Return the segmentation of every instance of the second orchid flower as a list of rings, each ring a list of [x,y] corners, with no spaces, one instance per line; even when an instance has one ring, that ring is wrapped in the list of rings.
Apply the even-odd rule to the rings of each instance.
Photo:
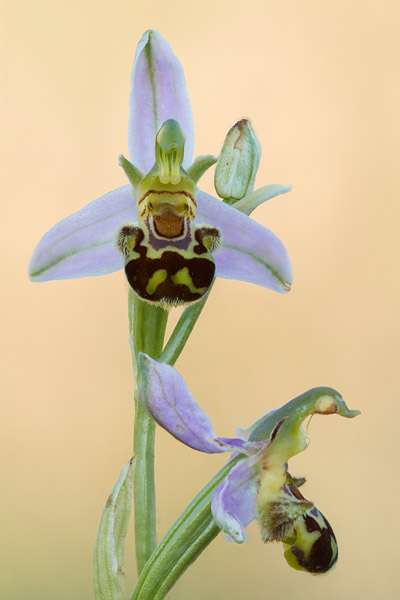
[[[239,429],[237,438],[222,438],[217,436],[207,415],[196,403],[180,374],[171,366],[155,361],[143,353],[138,360],[142,378],[141,397],[143,403],[154,420],[180,441],[197,450],[208,453],[233,452],[232,469],[213,495],[211,508],[215,523],[237,543],[245,542],[244,528],[254,519],[258,520],[263,541],[281,541],[284,546],[284,556],[291,567],[316,575],[328,572],[336,563],[338,556],[337,542],[330,524],[314,504],[305,498],[298,489],[304,482],[304,478],[292,477],[288,470],[288,460],[307,448],[308,443],[301,425],[306,418],[315,414],[336,414],[349,418],[357,416],[360,411],[348,409],[340,394],[331,388],[315,388],[301,395],[277,410],[271,411],[262,417],[248,429]]]

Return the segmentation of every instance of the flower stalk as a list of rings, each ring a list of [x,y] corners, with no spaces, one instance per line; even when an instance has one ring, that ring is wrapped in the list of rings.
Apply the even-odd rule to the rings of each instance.
[[[185,345],[204,307],[209,295],[209,291],[201,300],[187,307],[182,314],[168,341],[159,358],[160,361],[170,365],[174,365]]]
[[[211,502],[213,494],[230,471],[244,456],[237,456],[224,466],[196,496],[166,534],[148,561],[141,574],[130,600],[162,600],[183,573],[217,536],[221,531],[215,523],[211,511]]]
[[[139,352],[145,351],[155,358],[159,357],[163,344],[168,315],[166,310],[143,301],[130,290],[128,300],[129,316],[130,341],[135,382],[135,411],[133,448],[137,458],[133,482],[136,556],[137,570],[139,574],[156,546],[156,511],[154,469],[154,450],[155,424],[140,401],[139,392],[141,383],[137,360]]]
[[[137,456],[135,472],[133,482],[134,506],[136,560],[138,574],[140,573],[156,546],[156,509],[154,471],[154,457],[155,423],[144,407],[140,399],[141,377],[138,367],[138,356],[141,352],[172,365],[176,362],[186,343],[201,313],[208,298],[208,294],[198,302],[185,309],[173,331],[163,351],[162,350],[169,311],[141,300],[133,291],[129,290],[128,304],[129,316],[130,343],[132,354],[132,362],[135,381],[135,411],[133,448]]]

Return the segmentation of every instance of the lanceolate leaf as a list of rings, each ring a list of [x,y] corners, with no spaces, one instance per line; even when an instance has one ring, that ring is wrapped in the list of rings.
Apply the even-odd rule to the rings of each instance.
[[[135,457],[134,455],[122,470],[119,478],[111,492],[103,511],[95,544],[93,561],[94,565],[94,587],[96,600],[126,600],[124,572],[125,539],[132,506],[132,482],[135,464]]]

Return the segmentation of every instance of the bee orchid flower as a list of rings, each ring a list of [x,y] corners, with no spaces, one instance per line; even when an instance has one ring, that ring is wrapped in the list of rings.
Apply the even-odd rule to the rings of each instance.
[[[29,268],[31,281],[57,280],[109,274],[125,267],[128,279],[135,291],[150,300],[155,291],[162,289],[161,298],[171,296],[168,286],[186,287],[186,297],[194,301],[204,293],[214,275],[214,260],[216,276],[246,281],[281,292],[289,291],[291,282],[291,270],[289,258],[283,245],[274,234],[249,217],[249,206],[242,210],[197,189],[196,184],[203,172],[217,160],[212,157],[201,157],[192,164],[194,138],[191,108],[182,67],[167,41],[157,31],[145,31],[138,45],[133,66],[129,109],[128,142],[131,162],[120,156],[120,163],[131,182],[108,193],[58,223],[44,235],[35,250]],[[206,265],[206,275],[200,274],[195,282],[191,269],[193,256],[184,255],[174,273],[170,274],[171,264],[157,263],[157,267],[146,273],[146,282],[140,279],[142,271],[138,275],[134,260],[139,255],[135,248],[143,248],[139,238],[153,235],[155,225],[157,235],[168,239],[176,249],[178,245],[175,238],[185,234],[184,224],[188,229],[191,243],[196,235],[201,238],[198,247],[210,264]],[[150,187],[157,178],[157,184],[175,198],[166,202],[162,201],[155,205],[148,198],[161,190]],[[264,199],[287,192],[290,188],[276,184],[265,188]],[[178,140],[166,145],[170,131],[163,138],[162,133],[169,125]],[[146,200],[146,216],[141,213],[142,205],[137,209],[144,196]],[[183,182],[179,199],[172,193]],[[193,246],[188,244],[182,252],[193,252]],[[254,206],[260,202],[258,193],[252,200]],[[145,219],[150,215],[151,219],[146,224]],[[130,265],[130,277],[127,268],[128,261]],[[194,202],[187,200],[190,194]],[[161,253],[160,248],[151,251]],[[159,255],[151,256],[158,261]]]
[[[211,506],[213,517],[218,527],[237,543],[245,542],[244,528],[254,519],[259,522],[263,542],[278,541],[283,543],[285,557],[289,565],[296,569],[316,575],[325,573],[334,567],[338,557],[338,547],[332,528],[322,513],[298,490],[306,479],[292,477],[288,470],[288,460],[307,448],[308,442],[302,426],[304,419],[315,414],[337,414],[349,418],[357,416],[359,411],[348,409],[340,394],[331,388],[322,387],[309,390],[277,410],[271,411],[262,417],[247,429],[237,429],[237,438],[221,438],[217,436],[207,415],[196,403],[180,374],[171,366],[156,361],[143,353],[138,360],[142,378],[141,397],[143,404],[155,421],[179,440],[194,449],[207,453],[232,452],[232,468],[213,495]]]

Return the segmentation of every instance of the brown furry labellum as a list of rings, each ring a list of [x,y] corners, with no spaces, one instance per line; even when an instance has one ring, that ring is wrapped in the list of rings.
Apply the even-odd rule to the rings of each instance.
[[[195,226],[189,218],[171,218],[165,214],[155,219],[150,217],[140,224],[127,224],[120,229],[117,240],[117,245],[125,260],[125,273],[131,288],[144,300],[164,307],[190,304],[200,300],[208,291],[214,279],[215,273],[215,265],[212,254],[218,247],[221,238],[219,230],[213,227]]]

